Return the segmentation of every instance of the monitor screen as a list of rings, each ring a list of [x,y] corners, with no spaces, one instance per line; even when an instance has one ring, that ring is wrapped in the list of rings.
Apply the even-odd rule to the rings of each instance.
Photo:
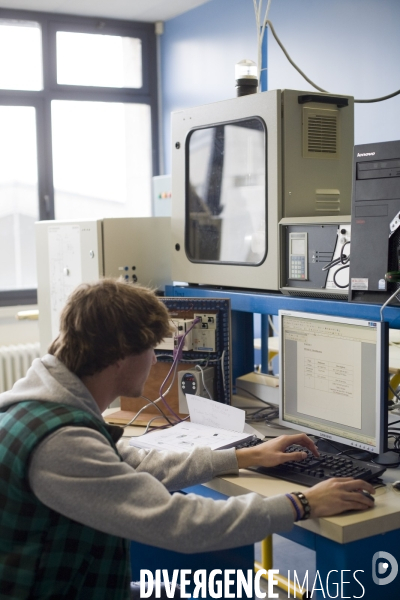
[[[387,323],[289,311],[279,311],[280,337],[280,422],[289,427],[359,449],[376,453],[385,452],[387,444],[387,357],[388,345]]]

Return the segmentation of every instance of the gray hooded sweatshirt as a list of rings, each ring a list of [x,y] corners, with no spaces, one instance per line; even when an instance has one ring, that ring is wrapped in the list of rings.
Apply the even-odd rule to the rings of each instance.
[[[43,440],[33,452],[29,469],[29,479],[32,490],[39,500],[57,512],[80,523],[112,535],[175,551],[190,553],[218,550],[249,544],[263,539],[271,533],[291,529],[294,520],[293,509],[288,499],[283,496],[265,498],[253,493],[218,501],[191,494],[185,495],[168,493],[207,481],[219,475],[239,473],[234,449],[215,451],[205,448],[196,449],[190,453],[179,453],[142,450],[132,447],[124,440],[118,443],[118,449],[123,459],[122,463],[104,436],[89,428],[67,426],[56,431]],[[82,382],[51,354],[39,359],[35,359],[25,378],[18,381],[11,391],[0,394],[0,409],[24,400],[39,400],[60,403],[83,410],[102,420],[102,416],[94,399]]]

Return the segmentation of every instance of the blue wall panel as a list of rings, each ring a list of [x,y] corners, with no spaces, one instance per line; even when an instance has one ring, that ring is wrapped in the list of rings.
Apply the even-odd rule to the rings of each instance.
[[[245,58],[257,61],[257,33],[252,0],[212,0],[205,4],[165,23],[165,32],[161,39],[161,60],[164,140],[165,150],[165,172],[170,173],[170,113],[181,108],[191,107],[231,98],[236,96],[234,67],[237,62]]]
[[[400,70],[397,62],[400,52],[400,0],[334,0],[330,1],[312,0],[272,0],[269,17],[291,57],[312,80],[330,92],[353,95],[357,98],[372,98],[385,95],[400,88]],[[170,172],[170,112],[180,109],[235,97],[234,64],[245,57],[257,61],[257,38],[253,3],[249,0],[211,0],[205,4],[165,23],[165,31],[161,41],[162,62],[163,132],[166,172]],[[355,144],[400,139],[400,95],[382,103],[355,105]],[[268,30],[268,89],[284,88],[306,90],[313,89],[292,67],[275,41]],[[263,11],[268,3],[264,0]]]

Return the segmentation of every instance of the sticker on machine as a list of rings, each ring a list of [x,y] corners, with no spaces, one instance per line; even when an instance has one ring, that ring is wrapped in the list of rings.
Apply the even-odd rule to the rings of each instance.
[[[386,290],[386,283],[385,279],[380,279],[378,282],[378,290]]]
[[[351,278],[351,289],[354,290],[364,291],[368,290],[368,278]]]

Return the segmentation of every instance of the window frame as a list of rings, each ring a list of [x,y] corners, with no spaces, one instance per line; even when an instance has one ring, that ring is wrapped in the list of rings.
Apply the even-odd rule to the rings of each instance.
[[[51,101],[58,100],[110,102],[149,104],[151,111],[152,170],[153,176],[159,174],[159,165],[157,63],[156,36],[154,24],[142,22],[40,12],[6,9],[0,8],[0,20],[33,21],[39,23],[41,28],[42,46],[43,89],[34,91],[24,90],[8,90],[0,89],[0,106],[34,106],[36,113],[38,173],[39,220],[51,220],[55,219],[52,153]],[[56,36],[58,31],[111,35],[140,38],[142,45],[142,88],[117,88],[58,84],[56,69]],[[16,289],[0,291],[0,306],[31,304],[37,304],[37,289]]]

